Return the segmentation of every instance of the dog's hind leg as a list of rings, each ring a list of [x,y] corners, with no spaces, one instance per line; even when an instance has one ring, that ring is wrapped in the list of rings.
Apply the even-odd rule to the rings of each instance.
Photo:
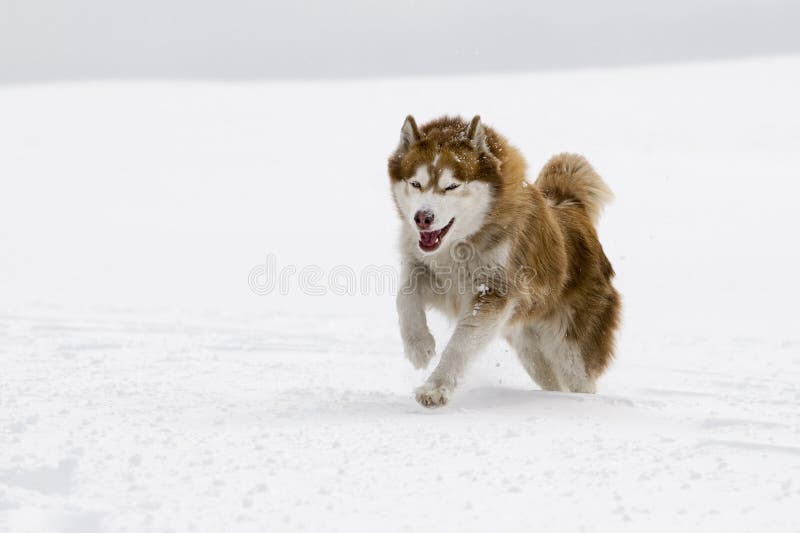
[[[506,335],[506,339],[516,352],[523,367],[534,381],[545,391],[563,391],[567,390],[561,381],[559,375],[544,356],[539,346],[540,340],[538,335],[529,327],[519,326]]]
[[[558,360],[552,362],[559,373],[562,381],[566,386],[566,390],[573,392],[594,394],[596,391],[596,385],[593,379],[589,378],[586,373],[584,360],[579,351],[573,347],[567,346],[556,354]]]
[[[595,380],[588,374],[586,363],[579,345],[571,331],[568,320],[561,316],[533,324],[531,328],[539,338],[538,346],[544,359],[549,363],[552,370],[562,385],[562,390],[573,392],[588,393],[596,393]]]
[[[566,339],[558,339],[560,340],[547,343],[547,347],[542,353],[551,365],[551,367],[558,376],[566,391],[592,394],[596,392],[596,386],[594,380],[587,375],[585,362],[579,347],[576,342]]]

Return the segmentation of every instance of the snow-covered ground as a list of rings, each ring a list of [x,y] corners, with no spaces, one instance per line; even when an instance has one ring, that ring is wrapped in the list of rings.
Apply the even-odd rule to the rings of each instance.
[[[95,83],[0,87],[0,532],[369,530],[720,531],[800,531],[800,336],[796,198],[800,188],[800,56],[777,59],[511,76],[303,83]],[[524,150],[533,175],[552,153],[567,150],[584,153],[617,193],[599,228],[625,300],[625,322],[615,363],[593,396],[540,392],[501,341],[491,346],[448,407],[430,412],[416,405],[410,391],[426,377],[405,362],[396,326],[392,289],[396,217],[389,199],[385,160],[409,111],[422,121],[444,112],[480,115]],[[262,296],[252,291],[279,275],[287,282]],[[437,318],[433,326],[441,347],[451,325]],[[383,275],[383,289],[364,273]]]

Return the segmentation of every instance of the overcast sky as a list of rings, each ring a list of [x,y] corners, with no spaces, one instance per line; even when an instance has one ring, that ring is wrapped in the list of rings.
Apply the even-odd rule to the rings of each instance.
[[[345,1],[197,0],[0,0],[0,82],[118,78],[208,78],[239,79],[406,75],[529,70],[677,61],[800,52],[800,4],[797,0],[599,1],[575,0],[546,1],[504,0],[349,0]]]

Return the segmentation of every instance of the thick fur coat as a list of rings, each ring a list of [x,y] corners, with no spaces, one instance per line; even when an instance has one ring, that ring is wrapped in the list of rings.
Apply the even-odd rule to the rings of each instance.
[[[402,127],[400,143],[387,164],[392,193],[401,221],[401,250],[403,258],[403,279],[396,301],[406,356],[418,368],[426,367],[436,353],[434,340],[427,326],[426,309],[436,308],[456,320],[456,326],[438,364],[426,382],[416,390],[416,399],[428,408],[446,404],[472,358],[495,336],[504,336],[517,352],[524,368],[542,389],[591,393],[596,391],[596,381],[613,358],[614,338],[620,315],[620,298],[612,283],[614,273],[598,239],[595,226],[605,203],[613,197],[609,188],[581,155],[557,154],[546,164],[533,184],[526,181],[526,163],[518,150],[476,117],[469,123],[460,118],[442,117],[419,127],[410,115]]]

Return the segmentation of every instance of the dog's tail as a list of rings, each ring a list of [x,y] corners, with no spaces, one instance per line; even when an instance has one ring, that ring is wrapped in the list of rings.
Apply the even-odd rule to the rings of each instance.
[[[557,204],[572,201],[579,203],[585,210],[592,222],[596,224],[602,212],[604,205],[614,199],[612,191],[583,156],[577,154],[563,153],[552,157],[542,169],[535,184],[552,203]]]

